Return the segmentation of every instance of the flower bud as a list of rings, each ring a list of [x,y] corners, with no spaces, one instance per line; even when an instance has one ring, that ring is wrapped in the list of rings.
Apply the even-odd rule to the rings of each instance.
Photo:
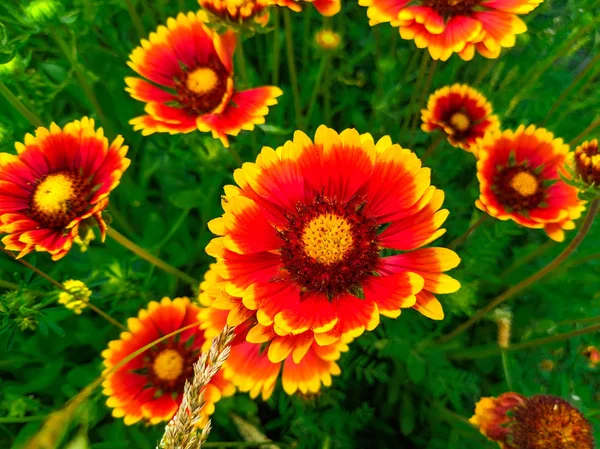
[[[336,50],[340,47],[341,43],[341,35],[331,30],[324,29],[319,31],[315,35],[315,41],[318,46],[322,49],[328,51]]]
[[[90,289],[81,281],[75,280],[68,280],[63,283],[63,287],[69,291],[62,291],[59,295],[58,302],[67,308],[73,310],[75,314],[81,314],[83,309],[87,307],[87,303],[92,293]]]
[[[51,0],[35,0],[25,7],[25,15],[28,21],[39,26],[42,26],[55,21],[63,13],[63,7],[61,1]]]

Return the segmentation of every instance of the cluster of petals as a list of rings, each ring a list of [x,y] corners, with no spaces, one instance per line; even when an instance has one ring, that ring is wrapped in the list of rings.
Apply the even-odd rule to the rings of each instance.
[[[147,114],[130,120],[136,130],[142,130],[142,134],[147,135],[157,132],[166,132],[171,134],[188,133],[197,130],[212,133],[213,137],[218,138],[227,146],[229,136],[237,136],[241,130],[253,130],[256,125],[264,123],[270,106],[274,105],[282,92],[278,87],[268,86],[239,91],[234,82],[233,56],[238,36],[231,30],[221,35],[206,26],[207,16],[203,10],[197,13],[181,13],[175,18],[168,19],[166,26],[161,25],[130,54],[129,66],[146,80],[135,77],[126,78],[127,90],[133,98],[146,103],[144,110]]]
[[[463,60],[471,60],[477,52],[487,58],[493,59],[499,57],[501,49],[515,46],[516,35],[526,32],[527,26],[519,16],[531,12],[544,0],[359,0],[360,5],[368,7],[367,13],[371,25],[387,22],[398,28],[402,39],[413,40],[418,48],[427,48],[433,59],[447,61],[453,53],[457,53]]]
[[[130,318],[127,323],[127,331],[122,332],[119,339],[109,342],[108,347],[102,354],[105,368],[104,373],[103,393],[108,397],[106,403],[111,409],[114,417],[123,418],[125,423],[129,425],[141,421],[154,424],[170,420],[177,410],[182,399],[185,381],[193,377],[193,367],[205,345],[204,333],[198,326],[200,308],[187,298],[163,298],[160,302],[152,301],[146,309],[140,310],[136,318]],[[216,403],[223,396],[232,395],[235,391],[233,385],[224,379],[222,372],[217,372],[203,391],[205,402],[201,411],[205,416],[214,413]],[[186,329],[156,344],[149,349],[131,358],[134,353],[157,340],[185,328]]]
[[[388,136],[375,143],[371,136],[349,129],[339,133],[322,125],[316,132],[314,141],[298,130],[293,139],[275,150],[264,147],[254,163],[246,163],[233,174],[237,185],[226,185],[222,203],[225,213],[208,224],[217,237],[205,249],[218,260],[213,270],[223,281],[218,298],[210,307],[228,310],[228,323],[233,324],[249,321],[246,340],[251,343],[271,343],[266,355],[274,363],[280,362],[291,354],[296,363],[300,362],[310,349],[348,342],[379,324],[380,315],[397,318],[402,309],[412,308],[433,319],[443,319],[443,310],[435,294],[452,293],[460,287],[458,282],[444,273],[458,265],[460,259],[453,251],[443,248],[422,248],[446,232],[441,227],[449,212],[441,208],[444,197],[443,192],[430,185],[430,170],[423,167],[415,154],[392,143]],[[396,254],[386,257],[380,255],[384,247]]]
[[[478,91],[465,84],[455,84],[451,86],[446,86],[434,92],[429,98],[426,109],[421,110],[422,130],[426,132],[433,132],[439,130],[445,133],[450,144],[468,151],[474,152],[475,143],[487,133],[500,129],[500,122],[498,118],[493,112],[491,103]]]
[[[93,223],[98,225],[103,238],[107,228],[101,214],[108,204],[109,193],[119,184],[122,175],[131,162],[125,157],[128,147],[123,145],[123,140],[120,135],[110,144],[104,136],[102,128],[96,130],[92,119],[84,118],[80,121],[74,121],[61,128],[53,123],[49,129],[41,127],[36,130],[35,135],[27,134],[23,143],[15,143],[17,154],[0,153],[0,234],[6,234],[2,240],[6,249],[19,252],[19,258],[33,251],[44,251],[50,253],[53,260],[58,260],[68,253],[81,228]]]
[[[478,140],[476,152],[479,159],[477,163],[477,176],[480,186],[480,196],[476,203],[477,207],[492,216],[501,220],[512,220],[522,226],[530,228],[543,229],[551,239],[559,242],[564,240],[564,230],[571,230],[575,228],[574,220],[580,217],[585,207],[585,202],[578,199],[578,189],[564,182],[563,178],[570,176],[565,168],[566,157],[570,147],[560,139],[556,139],[550,131],[532,126],[521,126],[516,130],[497,131],[486,134],[483,139]]]

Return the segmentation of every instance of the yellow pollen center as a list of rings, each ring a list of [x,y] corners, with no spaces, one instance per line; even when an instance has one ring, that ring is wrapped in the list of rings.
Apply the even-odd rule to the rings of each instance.
[[[225,0],[225,3],[229,6],[235,7],[239,8],[243,6],[247,3],[248,3],[248,0]]]
[[[469,117],[465,114],[461,112],[457,112],[451,116],[449,121],[453,128],[461,132],[465,131],[469,128],[471,123]]]
[[[177,350],[169,349],[165,349],[157,355],[153,363],[153,370],[157,377],[166,381],[172,381],[178,378],[183,371],[184,359]]]
[[[525,197],[530,196],[534,194],[538,191],[538,181],[536,177],[530,173],[524,171],[516,174],[510,181],[510,186],[517,192],[521,195]]]
[[[199,94],[205,94],[213,90],[218,85],[218,77],[214,70],[208,67],[200,67],[189,74],[186,83],[187,87],[193,92]]]
[[[334,214],[329,213],[320,215],[309,222],[304,229],[302,236],[302,241],[304,245],[304,252],[310,257],[322,264],[329,265],[341,261],[352,247],[353,243],[350,223],[345,219]]]
[[[37,209],[43,212],[49,214],[68,211],[69,201],[74,197],[73,185],[73,181],[62,173],[48,175],[37,187],[33,197],[33,202]]]

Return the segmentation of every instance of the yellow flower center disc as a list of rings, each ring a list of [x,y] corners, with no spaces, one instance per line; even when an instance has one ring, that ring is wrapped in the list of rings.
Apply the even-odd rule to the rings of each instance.
[[[62,173],[58,173],[49,175],[38,185],[33,196],[33,203],[37,209],[43,213],[50,214],[69,211],[69,201],[73,199],[74,195],[74,190],[73,179]]]
[[[352,248],[353,242],[350,223],[344,219],[334,214],[322,214],[311,220],[304,229],[302,236],[302,241],[304,245],[304,252],[310,257],[322,264],[329,265],[341,261],[349,250]]]
[[[517,192],[521,195],[525,197],[530,196],[534,194],[538,191],[539,184],[537,178],[532,174],[528,172],[524,171],[516,174],[510,181],[510,186]]]
[[[461,112],[458,112],[453,114],[450,118],[450,123],[455,130],[462,132],[466,131],[469,127],[471,123],[469,117],[465,114]]]
[[[211,92],[217,85],[219,80],[217,75],[214,70],[208,67],[200,67],[189,74],[186,83],[188,89],[197,94],[205,94]]]
[[[172,381],[178,378],[183,371],[184,359],[179,352],[173,349],[165,349],[158,354],[155,359],[153,365],[153,370],[159,379],[167,381]]]

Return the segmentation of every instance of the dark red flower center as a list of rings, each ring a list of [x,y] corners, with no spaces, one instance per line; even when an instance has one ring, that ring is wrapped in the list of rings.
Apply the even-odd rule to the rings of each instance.
[[[182,79],[176,80],[176,90],[179,103],[193,113],[201,115],[209,113],[215,110],[221,103],[227,92],[229,73],[220,60],[216,57],[211,57],[206,65],[196,67],[185,71]]]
[[[465,15],[471,13],[474,9],[482,0],[422,0],[423,5],[434,8],[442,17],[448,17],[458,15]]]
[[[143,357],[144,367],[140,372],[147,376],[149,381],[147,386],[156,388],[163,393],[182,393],[185,381],[193,375],[193,365],[198,358],[200,351],[191,349],[190,345],[180,343],[173,341],[166,344],[160,344],[154,347]]]
[[[89,182],[74,170],[64,169],[47,174],[36,181],[29,203],[29,215],[46,228],[64,228],[75,218],[84,214],[89,208],[88,200],[91,189]]]
[[[494,180],[493,188],[500,203],[507,208],[516,211],[527,211],[539,207],[543,203],[545,196],[545,189],[543,183],[535,172],[529,168],[522,166],[511,166],[500,169]]]
[[[373,272],[379,259],[379,247],[377,239],[378,226],[375,221],[364,214],[364,202],[354,199],[346,203],[340,203],[318,195],[312,204],[298,204],[294,213],[288,215],[288,227],[279,233],[284,242],[281,253],[283,264],[290,278],[301,286],[304,291],[328,294],[330,298],[342,292],[359,287],[361,281]]]

